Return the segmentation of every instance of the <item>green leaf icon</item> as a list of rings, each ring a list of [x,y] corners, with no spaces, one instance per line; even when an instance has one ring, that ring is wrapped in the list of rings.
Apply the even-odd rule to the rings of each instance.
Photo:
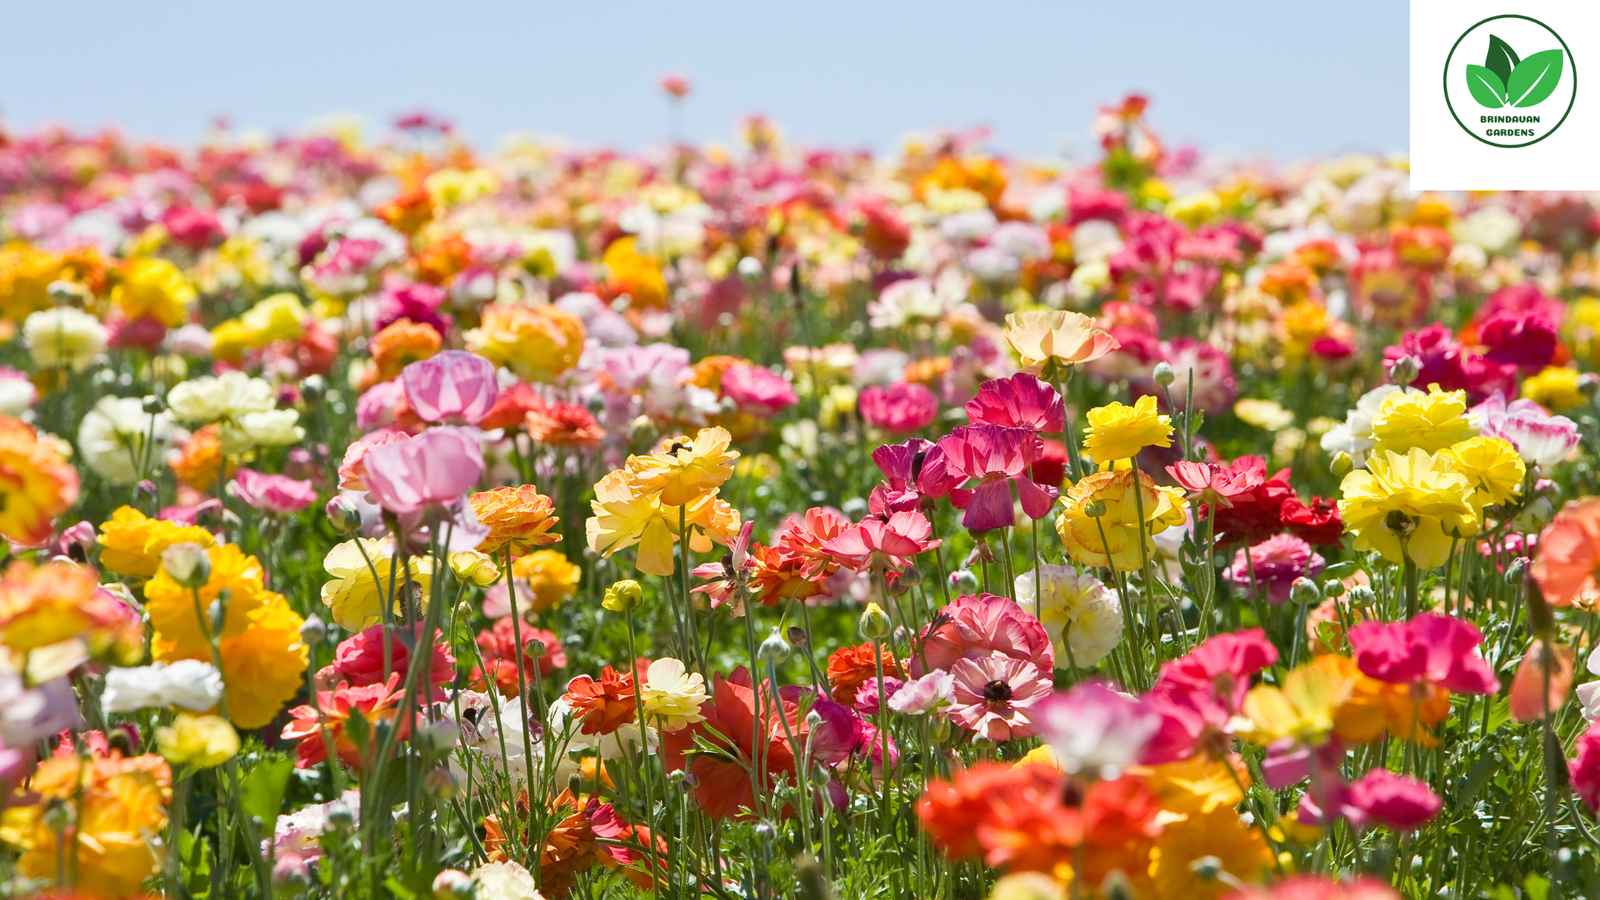
[[[1508,83],[1512,72],[1521,60],[1505,41],[1491,34],[1485,66],[1499,76],[1502,84]]]
[[[1499,108],[1503,106],[1506,89],[1503,81],[1496,72],[1486,67],[1469,64],[1466,68],[1467,81],[1471,94],[1480,105],[1491,108]]]
[[[1562,73],[1563,61],[1562,51],[1557,48],[1532,54],[1521,61],[1514,69],[1506,84],[1508,105],[1521,108],[1536,105],[1550,96],[1559,82]]]

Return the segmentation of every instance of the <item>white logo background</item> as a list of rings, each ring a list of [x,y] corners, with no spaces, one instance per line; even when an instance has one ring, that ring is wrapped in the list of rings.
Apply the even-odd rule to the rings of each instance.
[[[1600,190],[1600,4],[1566,0],[1411,0],[1410,69],[1411,187],[1419,190]],[[1548,99],[1534,107],[1491,109],[1478,104],[1467,89],[1466,65],[1484,65],[1490,33],[1504,39],[1520,57],[1562,46],[1549,32],[1554,31],[1566,44],[1561,81]],[[1482,115],[1531,115],[1541,116],[1537,134],[1549,136],[1527,146],[1504,147],[1488,144],[1463,130],[1463,125],[1481,135],[1488,127],[1519,128],[1516,124],[1493,126],[1479,122]],[[1526,16],[1544,23],[1550,31],[1524,19],[1504,18],[1473,28],[1482,20],[1507,14]],[[1499,143],[1517,143],[1527,139],[1495,137]],[[1470,29],[1453,54],[1451,47]],[[1566,120],[1551,133],[1565,112]],[[1446,104],[1446,78],[1451,102]]]

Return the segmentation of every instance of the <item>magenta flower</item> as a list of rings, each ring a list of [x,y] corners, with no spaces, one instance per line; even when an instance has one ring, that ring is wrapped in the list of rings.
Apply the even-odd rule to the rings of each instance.
[[[279,514],[296,512],[309,506],[317,499],[317,491],[311,481],[294,479],[284,475],[262,473],[248,468],[239,468],[236,473],[231,492],[244,503],[254,508]]]
[[[981,531],[1015,525],[1015,518],[1010,482],[1016,483],[1024,513],[1034,520],[1047,516],[1060,492],[1056,488],[1037,484],[1030,478],[1030,468],[1042,452],[1043,441],[1028,428],[978,424],[957,428],[937,444],[950,471],[979,482],[972,488],[960,488],[950,491],[952,503],[964,512],[961,524],[970,530]]]
[[[1491,362],[1517,366],[1525,372],[1537,371],[1550,363],[1556,355],[1558,341],[1556,321],[1544,310],[1516,310],[1504,309],[1491,314],[1478,330],[1479,341],[1486,349],[1484,355]]]
[[[1202,748],[1224,751],[1231,720],[1240,713],[1252,677],[1278,660],[1278,652],[1260,628],[1217,635],[1203,642],[1186,656],[1165,663],[1156,682],[1145,698],[1162,718],[1161,726],[1145,749],[1143,760],[1150,765],[1186,759]]]
[[[939,610],[930,624],[922,630],[922,645],[911,656],[912,674],[920,676],[923,672],[950,668],[957,660],[998,654],[1033,663],[1046,672],[1053,671],[1055,660],[1053,646],[1043,624],[1010,599],[990,594],[962,596]]]
[[[1600,813],[1600,726],[1591,725],[1578,739],[1575,746],[1576,756],[1568,761],[1573,790],[1593,813]]]
[[[1379,768],[1370,771],[1349,785],[1342,812],[1358,829],[1365,829],[1370,825],[1381,824],[1397,831],[1411,831],[1421,827],[1436,816],[1442,807],[1442,800],[1421,780]]]
[[[907,511],[884,517],[870,515],[822,545],[823,552],[835,558],[842,567],[857,570],[887,570],[898,571],[908,565],[911,557],[939,546],[942,542],[938,539],[928,540],[932,532],[932,524],[919,512]]]
[[[1478,401],[1487,397],[1496,390],[1509,391],[1514,388],[1516,369],[1514,365],[1492,361],[1476,348],[1464,346],[1447,325],[1436,322],[1403,336],[1400,344],[1387,347],[1383,353],[1387,364],[1407,355],[1414,357],[1422,364],[1413,384],[1425,386],[1437,383],[1444,391],[1465,390],[1470,400]]]
[[[1325,559],[1313,550],[1308,542],[1294,535],[1285,533],[1273,536],[1249,548],[1237,551],[1234,563],[1222,573],[1225,579],[1248,595],[1252,587],[1252,566],[1256,593],[1274,604],[1281,604],[1288,600],[1293,582],[1300,577],[1314,578],[1325,568]]]
[[[467,351],[443,351],[431,358],[411,363],[402,370],[400,378],[408,401],[418,418],[430,423],[475,424],[483,419],[495,405],[500,393],[494,363]]]
[[[903,433],[919,431],[933,422],[937,415],[938,399],[926,385],[914,382],[898,382],[886,388],[874,385],[863,390],[858,399],[858,408],[864,420],[869,424],[892,432]]]
[[[1058,764],[1069,774],[1086,772],[1095,777],[1110,779],[1118,777],[1123,769],[1137,761],[1146,744],[1160,727],[1161,717],[1145,702],[1125,695],[1101,682],[1087,680],[1066,691],[1049,696],[1035,706],[1033,712],[1043,735],[1054,751]]]
[[[1000,742],[1039,734],[1033,707],[1051,692],[1051,683],[1033,663],[997,654],[976,659],[960,659],[950,670],[954,678],[953,704],[947,713],[952,721],[975,732],[977,736]]]
[[[1063,399],[1054,387],[1027,373],[1019,373],[1008,378],[991,380],[981,385],[977,395],[965,405],[965,409],[971,422],[1007,427],[1026,427],[1036,432],[1059,434],[1063,431],[1065,419]]]
[[[1483,639],[1476,625],[1440,613],[1425,612],[1406,622],[1363,622],[1349,629],[1348,639],[1355,652],[1357,667],[1367,676],[1392,684],[1436,684],[1454,693],[1493,694],[1499,691],[1500,683],[1493,670],[1477,650]]]
[[[453,324],[453,317],[438,311],[447,297],[444,289],[428,283],[395,283],[386,285],[379,301],[379,310],[375,327],[380,330],[402,319],[432,327],[443,338],[448,338]]]
[[[798,397],[786,379],[765,367],[742,363],[731,365],[723,374],[721,384],[722,392],[735,403],[741,411],[758,418],[767,419],[798,403]]]
[[[885,480],[874,488],[869,498],[869,510],[887,515],[896,512],[919,510],[926,494],[930,500],[944,495],[963,479],[953,475],[948,485],[934,484],[945,471],[942,454],[937,453],[935,443],[922,439],[913,439],[900,444],[883,445],[873,451],[872,459],[885,476]]]

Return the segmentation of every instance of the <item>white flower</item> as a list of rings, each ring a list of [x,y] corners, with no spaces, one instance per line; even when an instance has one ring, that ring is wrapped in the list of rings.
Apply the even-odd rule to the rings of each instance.
[[[220,435],[224,453],[234,454],[259,447],[282,446],[295,443],[304,437],[304,429],[298,426],[298,412],[292,409],[273,409],[264,411],[246,413],[224,424]]]
[[[1402,389],[1395,385],[1382,385],[1363,395],[1348,413],[1346,421],[1325,433],[1321,439],[1321,447],[1331,455],[1340,452],[1348,453],[1357,467],[1363,465],[1367,454],[1376,444],[1373,435],[1374,421],[1381,410],[1385,399],[1389,394]]]
[[[698,673],[689,673],[682,661],[672,658],[656,659],[649,667],[641,696],[647,718],[664,731],[674,732],[705,719],[700,710],[707,696],[703,676]]]
[[[868,304],[867,310],[873,328],[895,328],[916,322],[934,322],[964,305],[970,290],[968,279],[953,270],[947,270],[936,282],[923,278],[904,279],[888,286],[880,294],[878,299]]]
[[[126,668],[118,667],[109,669],[106,674],[102,704],[107,712],[132,712],[142,709],[174,706],[198,712],[209,710],[217,704],[223,694],[223,681],[219,672],[212,664],[197,660],[180,660],[170,663],[157,662],[147,666]]]
[[[159,462],[165,449],[172,442],[173,426],[170,416],[163,412],[153,416],[144,410],[144,401],[136,398],[102,397],[84,417],[78,435],[79,450],[88,466],[103,479],[119,485],[132,485],[143,474],[142,467],[148,463]],[[152,441],[155,446],[146,448],[147,440]]]
[[[30,407],[37,398],[37,391],[32,383],[20,373],[7,373],[0,370],[0,415],[19,417]]]
[[[489,862],[473,872],[474,894],[475,900],[544,900],[530,872],[517,862]]]
[[[201,425],[231,419],[236,419],[250,413],[272,411],[276,405],[273,388],[268,382],[237,371],[229,371],[220,376],[205,376],[183,382],[172,388],[167,397],[167,404],[176,418],[185,423]]]
[[[359,789],[352,788],[345,791],[340,798],[326,803],[309,805],[279,816],[276,822],[273,841],[278,855],[292,854],[306,861],[315,860],[323,855],[319,839],[330,828],[329,813],[336,806],[351,813],[358,824],[361,805]]]
[[[1069,669],[1074,662],[1080,667],[1093,666],[1105,658],[1120,641],[1123,631],[1123,616],[1117,594],[1087,572],[1080,574],[1071,566],[1042,564],[1038,570],[1024,573],[1015,579],[1015,600],[1025,611],[1035,612],[1049,635],[1055,650],[1057,669]],[[1038,586],[1042,579],[1042,591]]]
[[[22,332],[23,341],[35,365],[41,368],[71,368],[76,371],[84,371],[97,355],[105,349],[107,341],[106,329],[95,316],[74,307],[57,307],[30,314],[24,322]]]
[[[1122,247],[1122,241],[1115,224],[1103,219],[1090,219],[1079,223],[1074,227],[1071,238],[1075,261],[1079,264],[1104,261]]]
[[[1594,722],[1600,719],[1600,681],[1591,681],[1577,687],[1575,691],[1582,713],[1587,721]],[[1587,661],[1587,667],[1590,673],[1600,676],[1600,646],[1590,654]]]
[[[1499,206],[1486,206],[1465,217],[1455,229],[1457,240],[1479,247],[1488,253],[1508,254],[1514,250],[1521,233],[1521,222],[1515,214]]]

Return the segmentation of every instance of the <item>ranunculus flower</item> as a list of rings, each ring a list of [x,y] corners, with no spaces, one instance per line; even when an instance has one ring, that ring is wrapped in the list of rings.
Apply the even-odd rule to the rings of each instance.
[[[281,514],[295,512],[306,508],[316,501],[318,494],[312,481],[295,479],[284,475],[262,473],[249,468],[239,468],[236,473],[232,488],[234,495],[249,506],[266,511]]]
[[[933,392],[924,384],[913,382],[897,382],[888,387],[870,386],[862,391],[857,402],[860,413],[868,424],[896,433],[914,432],[923,429],[933,422],[937,414],[938,402]]]
[[[425,422],[476,425],[493,409],[500,393],[494,364],[481,356],[461,351],[445,351],[430,358],[411,363],[402,370],[400,379],[403,384],[407,402],[418,418]]]

